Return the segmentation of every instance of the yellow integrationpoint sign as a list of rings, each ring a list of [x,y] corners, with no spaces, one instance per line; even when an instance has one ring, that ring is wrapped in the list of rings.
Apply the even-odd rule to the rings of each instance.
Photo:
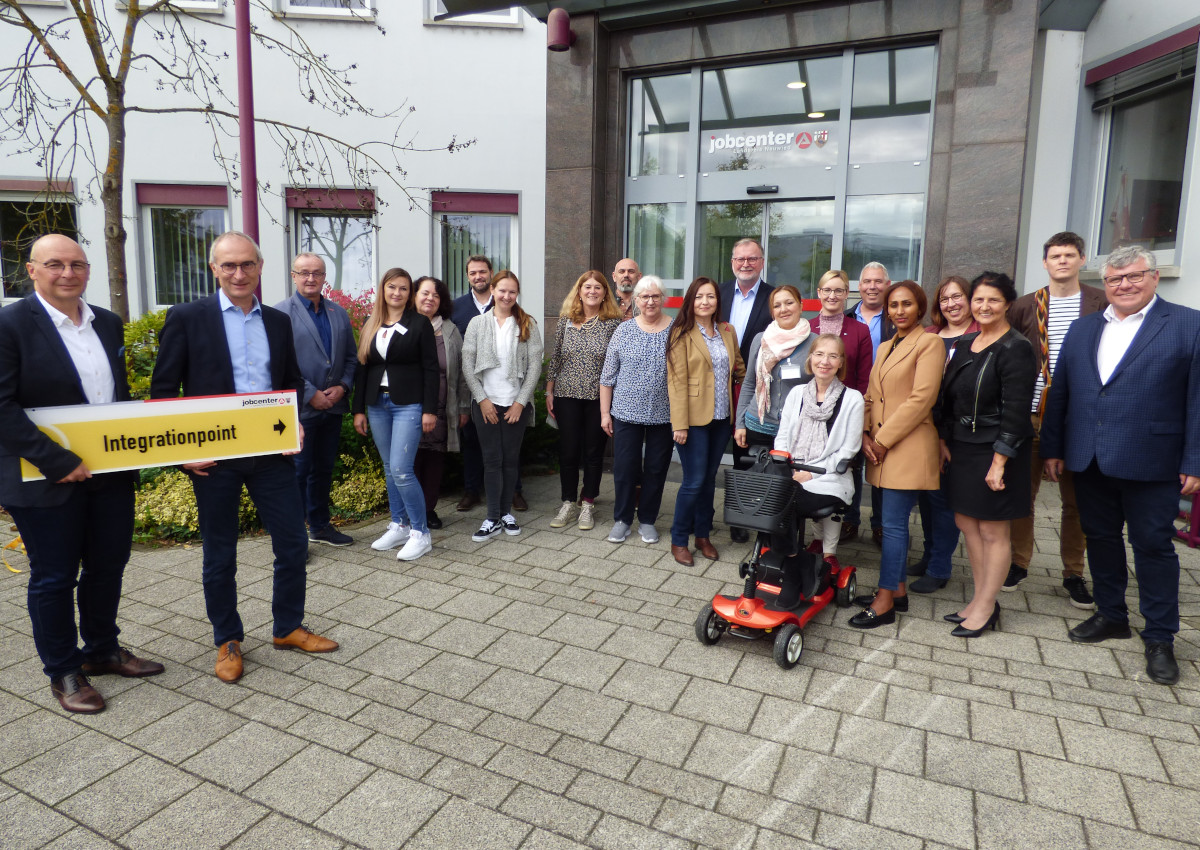
[[[51,439],[78,455],[92,472],[105,472],[296,451],[300,448],[296,392],[287,391],[97,405],[77,405],[27,409],[25,414]],[[45,478],[38,469],[22,458],[22,480],[37,480]]]

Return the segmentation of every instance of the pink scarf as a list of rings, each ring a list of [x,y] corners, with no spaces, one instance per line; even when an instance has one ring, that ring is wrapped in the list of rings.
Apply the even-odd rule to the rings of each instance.
[[[765,416],[770,408],[770,385],[772,381],[772,370],[780,360],[790,355],[811,333],[810,323],[805,319],[801,318],[795,327],[790,330],[783,329],[773,320],[763,333],[757,361],[755,395],[757,403],[757,414],[760,422],[765,421]]]

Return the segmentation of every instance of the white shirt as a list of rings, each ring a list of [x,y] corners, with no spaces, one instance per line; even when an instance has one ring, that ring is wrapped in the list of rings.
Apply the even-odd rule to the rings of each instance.
[[[1103,314],[1106,323],[1101,335],[1097,357],[1098,370],[1102,384],[1107,384],[1144,322],[1145,316],[1157,301],[1156,294],[1147,305],[1136,313],[1122,319],[1117,317],[1111,305],[1106,308]]]
[[[518,392],[518,388],[509,377],[510,364],[515,353],[518,332],[516,319],[511,316],[498,323],[495,336],[498,365],[484,371],[481,376],[485,397],[497,406],[506,407],[515,402]],[[495,321],[489,317],[488,321]]]
[[[735,279],[734,284],[732,302],[730,310],[730,322],[734,328],[739,345],[742,343],[756,296],[762,282],[761,277],[744,296],[739,284]]]
[[[480,315],[484,314],[492,304],[492,296],[489,294],[488,298],[482,303],[476,297],[473,290],[471,293],[471,300]]]
[[[51,305],[40,294],[34,292],[49,316],[65,346],[78,374],[85,396],[91,405],[115,402],[115,383],[110,362],[100,339],[93,326],[95,315],[88,304],[80,299],[81,320],[79,326],[75,325],[71,318]]]
[[[1047,325],[1048,373],[1052,376],[1057,363],[1058,354],[1063,340],[1071,324],[1080,316],[1082,291],[1070,296],[1060,297],[1050,296],[1048,304]],[[1041,397],[1045,387],[1045,377],[1040,370],[1035,383],[1035,388],[1031,410],[1036,413],[1039,409]]]

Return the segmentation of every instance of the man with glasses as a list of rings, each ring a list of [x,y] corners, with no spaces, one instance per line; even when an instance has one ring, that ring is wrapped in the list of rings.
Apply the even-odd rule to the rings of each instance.
[[[752,238],[740,239],[733,247],[731,261],[734,280],[720,285],[720,320],[733,325],[743,362],[748,362],[750,348],[754,337],[765,330],[772,320],[770,304],[773,287],[763,281],[764,253],[760,244]],[[741,466],[749,451],[733,442],[733,461],[735,467]],[[742,528],[730,527],[731,539],[735,542],[746,542],[749,538],[748,532]],[[732,409],[736,408],[741,385],[735,388]]]
[[[297,361],[304,383],[299,416],[306,436],[295,466],[297,480],[306,515],[310,542],[339,547],[350,546],[354,539],[338,530],[330,523],[329,498],[333,469],[338,455],[343,417],[349,410],[349,394],[357,365],[357,352],[350,317],[341,306],[322,296],[327,274],[324,259],[312,253],[300,253],[294,259],[291,272],[295,293],[274,307],[287,314],[291,321]]]
[[[274,648],[324,653],[338,649],[338,643],[309,631],[302,623],[306,594],[306,565],[308,545],[302,502],[291,457],[276,454],[183,464],[195,492],[203,550],[202,576],[206,608],[218,650],[214,673],[223,682],[235,682],[243,673],[241,645],[245,636],[237,605],[238,506],[244,485],[271,537],[274,558],[272,605]],[[198,396],[294,390],[303,398],[306,385],[297,363],[291,323],[286,313],[261,305],[256,296],[264,260],[253,238],[232,230],[217,237],[210,249],[210,267],[220,288],[213,296],[169,308],[160,337],[160,348],[151,382],[151,397]]]
[[[1097,613],[1068,632],[1072,641],[1087,643],[1131,637],[1125,595],[1128,580],[1124,528],[1128,528],[1138,586],[1148,678],[1163,685],[1178,682],[1179,670],[1173,652],[1173,638],[1179,627],[1179,561],[1173,542],[1180,498],[1200,491],[1200,312],[1164,300],[1156,295],[1159,278],[1154,254],[1138,245],[1113,250],[1102,267],[1108,308],[1077,319],[1062,344],[1044,411],[1040,446],[1048,479],[1058,481],[1065,470],[1074,474],[1078,508],[1094,585]]]
[[[630,258],[623,258],[615,265],[612,278],[616,296],[623,313],[623,321],[632,318],[634,305],[633,292],[635,286],[642,276],[638,264]]]
[[[1009,310],[1010,323],[1030,340],[1038,360],[1039,370],[1031,413],[1034,430],[1032,458],[1032,505],[1029,517],[1012,521],[1012,565],[1001,590],[1014,591],[1027,576],[1034,545],[1034,510],[1042,476],[1042,461],[1039,436],[1043,412],[1059,352],[1068,330],[1077,319],[1104,309],[1108,303],[1101,289],[1081,284],[1079,274],[1085,263],[1084,241],[1074,232],[1059,232],[1046,241],[1043,248],[1043,265],[1049,276],[1049,285],[1020,297]],[[1060,553],[1062,564],[1062,585],[1067,590],[1072,606],[1092,610],[1094,602],[1083,576],[1085,543],[1077,509],[1073,477],[1067,470],[1060,478],[1061,513],[1060,526]]]
[[[105,673],[137,678],[163,673],[164,665],[137,657],[119,645],[116,619],[133,532],[136,472],[115,472],[93,475],[78,455],[59,445],[36,427],[24,411],[28,408],[107,403],[130,400],[124,361],[123,323],[118,315],[83,301],[91,269],[83,249],[70,237],[49,234],[34,242],[26,269],[35,292],[0,311],[0,502],[14,520],[29,557],[28,606],[34,644],[56,700],[68,712],[95,713],[105,709],[105,701],[87,678]],[[29,460],[45,478],[23,482],[19,458]]]

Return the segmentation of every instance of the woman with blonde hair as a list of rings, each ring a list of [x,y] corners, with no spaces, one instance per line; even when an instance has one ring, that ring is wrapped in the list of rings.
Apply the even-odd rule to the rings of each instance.
[[[603,272],[590,270],[580,275],[563,302],[547,370],[546,401],[548,413],[556,418],[559,428],[559,452],[562,505],[551,523],[552,528],[563,528],[578,516],[578,529],[587,530],[594,528],[594,501],[599,492],[607,435],[601,424],[600,378],[609,342],[622,320],[623,314]],[[582,495],[579,490],[579,475],[581,466],[583,470]]]

